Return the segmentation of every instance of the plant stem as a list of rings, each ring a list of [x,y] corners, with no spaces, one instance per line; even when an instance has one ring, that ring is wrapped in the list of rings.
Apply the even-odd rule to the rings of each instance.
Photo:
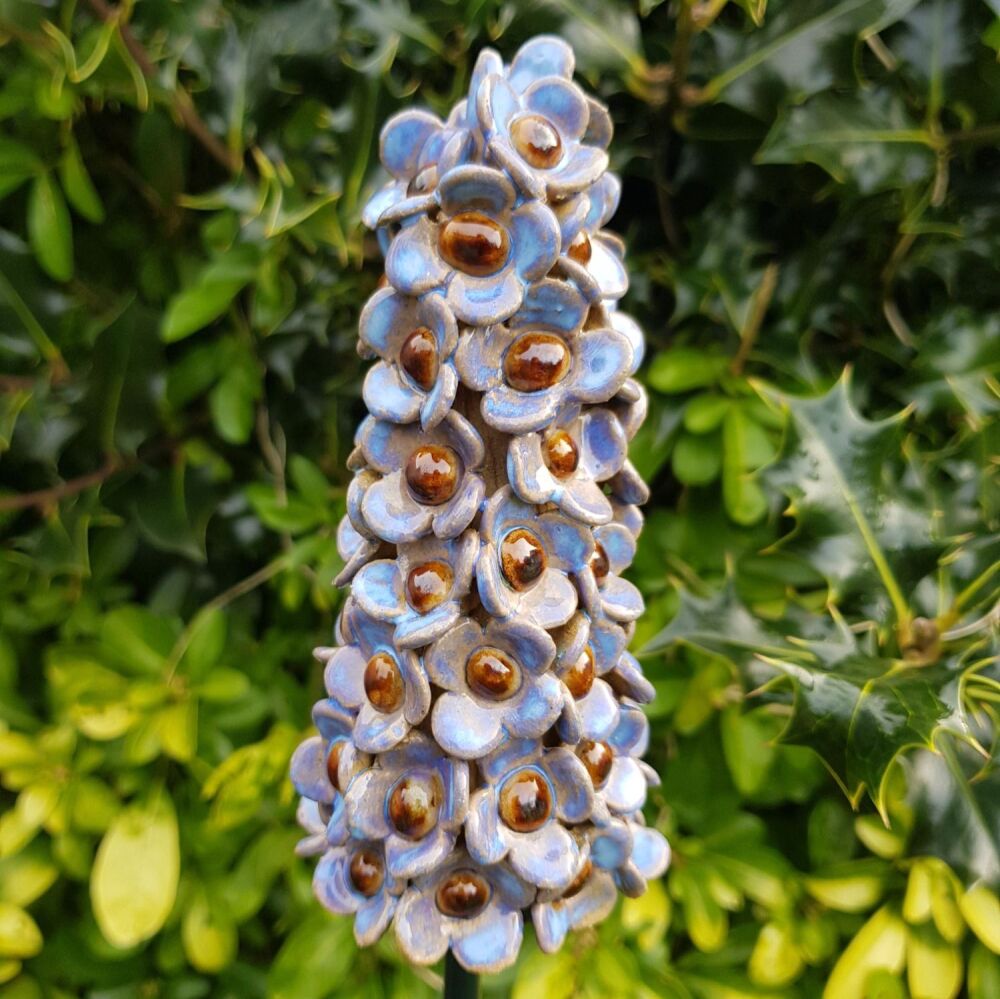
[[[479,981],[478,976],[464,969],[457,961],[449,948],[445,958],[444,999],[479,999]]]

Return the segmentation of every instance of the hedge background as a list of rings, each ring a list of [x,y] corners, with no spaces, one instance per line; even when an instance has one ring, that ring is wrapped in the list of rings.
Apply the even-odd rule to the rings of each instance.
[[[994,0],[533,0],[209,0],[124,2],[0,0],[0,983],[4,996],[112,999],[434,995],[439,972],[404,968],[390,940],[359,954],[347,919],[330,918],[311,900],[309,867],[292,857],[294,804],[285,768],[322,685],[310,648],[329,639],[340,596],[330,587],[362,371],[354,349],[358,311],[381,273],[374,241],[359,229],[359,207],[377,182],[376,130],[393,110],[422,100],[441,113],[462,93],[477,50],[492,43],[508,56],[534,32],[559,31],[577,47],[580,77],[609,103],[618,128],[612,158],[625,186],[615,226],[627,239],[633,284],[625,304],[647,330],[651,417],[632,454],[655,488],[634,577],[649,602],[635,645],[658,688],[650,760],[665,779],[647,814],[671,838],[676,858],[666,879],[548,959],[527,942],[517,969],[484,984],[488,996],[700,999],[1000,996],[1000,785],[996,765],[1000,358],[1000,66],[1000,5]]]

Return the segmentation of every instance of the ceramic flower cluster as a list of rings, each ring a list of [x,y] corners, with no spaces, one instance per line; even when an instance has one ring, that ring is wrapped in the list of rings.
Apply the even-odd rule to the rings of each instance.
[[[642,358],[642,332],[616,305],[628,286],[621,242],[602,228],[618,206],[619,181],[607,171],[611,125],[607,110],[573,83],[573,51],[557,38],[539,37],[524,46],[508,66],[490,49],[479,56],[467,96],[444,122],[422,110],[391,118],[381,134],[381,159],[392,178],[364,212],[385,253],[385,279],[360,318],[360,350],[375,361],[363,385],[367,410],[350,462],[355,473],[338,539],[350,592],[338,622],[335,647],[320,650],[328,696],[313,711],[318,732],[294,754],[291,777],[301,796],[302,855],[317,855],[316,896],[333,912],[353,914],[358,944],[369,945],[391,926],[408,959],[427,965],[451,948],[460,964],[475,972],[497,971],[516,959],[528,913],[541,948],[555,951],[570,931],[605,918],[620,892],[635,896],[666,869],[670,853],[664,837],[644,824],[641,811],[656,775],[642,760],[650,730],[641,708],[654,691],[626,647],[643,606],[639,591],[621,575],[634,556],[647,489],[627,459],[627,448],[645,413],[645,395],[633,376]]]

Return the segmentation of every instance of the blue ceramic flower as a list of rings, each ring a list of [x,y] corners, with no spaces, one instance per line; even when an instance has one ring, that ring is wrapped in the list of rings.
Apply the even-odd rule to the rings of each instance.
[[[403,894],[395,914],[394,929],[399,947],[409,961],[422,965],[434,964],[450,949],[463,968],[478,974],[497,973],[516,961],[523,934],[522,910],[531,904],[536,892],[503,864],[480,866],[463,850],[458,850],[447,862],[412,884]]]
[[[523,434],[544,429],[566,405],[604,403],[613,398],[627,378],[633,362],[632,346],[624,335],[609,327],[592,327],[588,320],[589,304],[572,283],[549,278],[536,283],[529,291],[521,309],[508,323],[463,333],[454,360],[463,384],[483,394],[481,413],[488,424],[506,433]]]
[[[545,631],[522,620],[503,622],[492,620],[483,627],[474,620],[465,619],[434,644],[425,655],[425,666],[433,683],[444,690],[432,709],[432,728],[435,739],[446,752],[461,759],[477,759],[512,737],[539,738],[554,724],[562,709],[563,695],[558,679],[546,671],[553,660],[556,645]]]
[[[423,429],[433,428],[443,419],[454,401],[458,380],[452,358],[458,339],[457,326],[454,317],[440,296],[428,295],[418,298],[401,295],[390,288],[383,288],[375,293],[365,306],[360,319],[359,332],[361,343],[381,359],[367,372],[362,394],[369,412],[377,418],[397,423],[409,423],[419,418]]]
[[[328,910],[336,914],[354,915],[354,935],[358,946],[370,946],[380,938],[388,926],[396,909],[399,897],[405,887],[405,882],[388,874],[381,843],[353,840],[346,845],[334,848],[325,853],[317,865],[313,879],[313,890],[316,897]]]
[[[484,458],[483,440],[469,422],[452,409],[433,430],[424,431],[418,424],[396,425],[368,417],[359,429],[358,442],[368,465],[382,476],[365,488],[360,506],[364,522],[373,526],[382,539],[397,544],[413,542],[431,533],[445,539],[456,537],[468,526],[480,507],[486,489],[478,470]]]
[[[581,848],[577,839],[565,826],[589,819],[594,803],[593,791],[584,765],[570,749],[563,747],[544,749],[541,742],[533,740],[509,740],[493,753],[478,762],[483,785],[472,794],[465,828],[467,849],[474,860],[482,864],[494,864],[506,859],[516,874],[537,887],[551,889],[566,888],[578,870]]]
[[[577,575],[583,604],[592,617],[604,616],[618,622],[632,622],[641,615],[644,607],[641,594],[637,588],[618,574],[631,565],[636,549],[636,537],[641,526],[641,515],[636,507],[615,504],[615,521],[592,529],[596,552],[589,565]]]
[[[607,738],[616,727],[619,719],[619,707],[611,686],[597,675],[597,663],[590,643],[590,621],[586,614],[578,612],[566,625],[554,632],[557,650],[553,671],[563,685],[564,702],[558,728],[559,734],[566,744],[575,744],[583,739],[600,740]]]
[[[552,898],[539,898],[532,907],[532,922],[540,949],[547,953],[552,953],[560,949],[569,931],[586,928],[600,922],[610,914],[617,900],[618,894],[616,883],[612,875],[595,867],[587,857],[569,889],[559,893],[551,892]]]
[[[327,827],[332,811],[329,805],[321,805],[308,797],[301,797],[296,812],[296,821],[305,833],[295,846],[295,854],[302,858],[317,856],[325,852],[329,846],[327,839]]]
[[[640,897],[646,890],[648,881],[662,876],[669,866],[671,857],[670,847],[666,839],[659,831],[646,827],[641,813],[637,813],[625,820],[629,830],[631,848],[627,858],[614,872],[614,879],[619,889],[629,897]]]
[[[626,697],[638,703],[643,704],[651,702],[655,696],[655,688],[644,675],[642,668],[637,659],[627,651],[623,651],[616,665],[607,676],[608,682],[619,696]]]
[[[298,793],[321,806],[323,815],[328,813],[326,835],[331,846],[342,843],[348,835],[342,792],[349,784],[354,774],[368,766],[368,755],[357,751],[351,739],[354,720],[351,714],[332,701],[321,701],[313,707],[313,720],[319,731],[319,735],[308,738],[295,750],[290,765],[290,774],[293,785]]]
[[[359,569],[373,558],[379,547],[377,539],[365,537],[356,530],[349,516],[345,513],[338,525],[336,539],[338,555],[344,563],[344,567],[334,580],[334,585],[338,587],[344,586],[352,580]]]
[[[452,851],[467,814],[469,801],[469,776],[467,763],[449,758],[427,736],[415,731],[398,747],[381,754],[376,763],[353,778],[345,794],[347,819],[351,833],[356,838],[382,842],[384,846],[387,872],[395,878],[417,877],[440,865]]]
[[[519,94],[502,75],[491,75],[484,80],[477,93],[477,113],[489,158],[507,172],[527,198],[540,199],[546,196],[555,201],[581,191],[593,184],[607,168],[608,158],[604,148],[584,142],[590,118],[591,104],[583,93],[571,80],[558,76],[544,77],[533,81]]]
[[[437,211],[429,214],[426,206],[402,220],[402,229],[393,237],[386,259],[386,274],[391,285],[406,295],[420,295],[433,290],[440,290],[457,319],[476,327],[508,319],[521,306],[527,285],[545,275],[556,261],[560,246],[559,228],[551,209],[537,201],[517,205],[514,187],[500,171],[476,164],[453,168],[441,177],[433,198]]]
[[[353,599],[345,610],[342,627],[350,643],[337,648],[329,658],[325,670],[325,682],[329,696],[347,708],[356,711],[352,733],[354,745],[365,752],[380,753],[395,746],[426,717],[431,705],[431,692],[426,674],[418,656],[412,650],[395,648],[393,644],[393,626],[369,617]]]
[[[606,408],[593,408],[582,412],[579,406],[573,406],[559,414],[545,430],[512,438],[508,446],[507,467],[512,489],[523,501],[538,505],[554,503],[568,516],[591,525],[605,524],[613,518],[612,506],[601,485],[623,469],[627,455],[628,440],[614,413]]]
[[[558,513],[537,514],[535,507],[522,503],[507,485],[493,494],[484,510],[480,527],[482,546],[476,568],[478,591],[483,605],[492,616],[501,620],[515,618],[547,629],[566,624],[576,609],[577,594],[568,574],[583,572],[593,549],[593,539],[588,529]]]
[[[418,648],[429,644],[449,630],[461,615],[463,601],[469,592],[474,566],[479,549],[477,532],[469,528],[456,539],[443,541],[433,537],[398,545],[395,559],[381,559],[367,564],[357,574],[352,589],[352,596],[363,610],[374,618],[394,624],[393,642],[401,649]]]
[[[648,747],[649,735],[649,723],[639,706],[624,699],[620,707],[620,717],[617,727],[606,740],[578,744],[577,752],[587,764],[595,792],[595,821],[599,826],[609,816],[626,816],[640,810],[645,803],[648,786],[658,786],[659,779],[655,772],[640,759]]]

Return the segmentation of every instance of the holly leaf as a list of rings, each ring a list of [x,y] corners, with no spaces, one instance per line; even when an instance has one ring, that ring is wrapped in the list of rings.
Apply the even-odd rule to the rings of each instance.
[[[909,411],[873,423],[859,415],[849,399],[850,379],[848,370],[828,392],[816,398],[786,395],[758,385],[761,395],[787,408],[791,425],[782,459],[764,472],[770,485],[783,491],[791,501],[785,513],[795,519],[796,528],[778,544],[783,550],[800,555],[827,579],[832,603],[857,598],[868,617],[882,622],[893,611],[898,623],[909,620],[907,595],[934,566],[947,545],[934,537],[932,511],[908,495],[892,477],[893,457],[898,455],[900,431]]]

